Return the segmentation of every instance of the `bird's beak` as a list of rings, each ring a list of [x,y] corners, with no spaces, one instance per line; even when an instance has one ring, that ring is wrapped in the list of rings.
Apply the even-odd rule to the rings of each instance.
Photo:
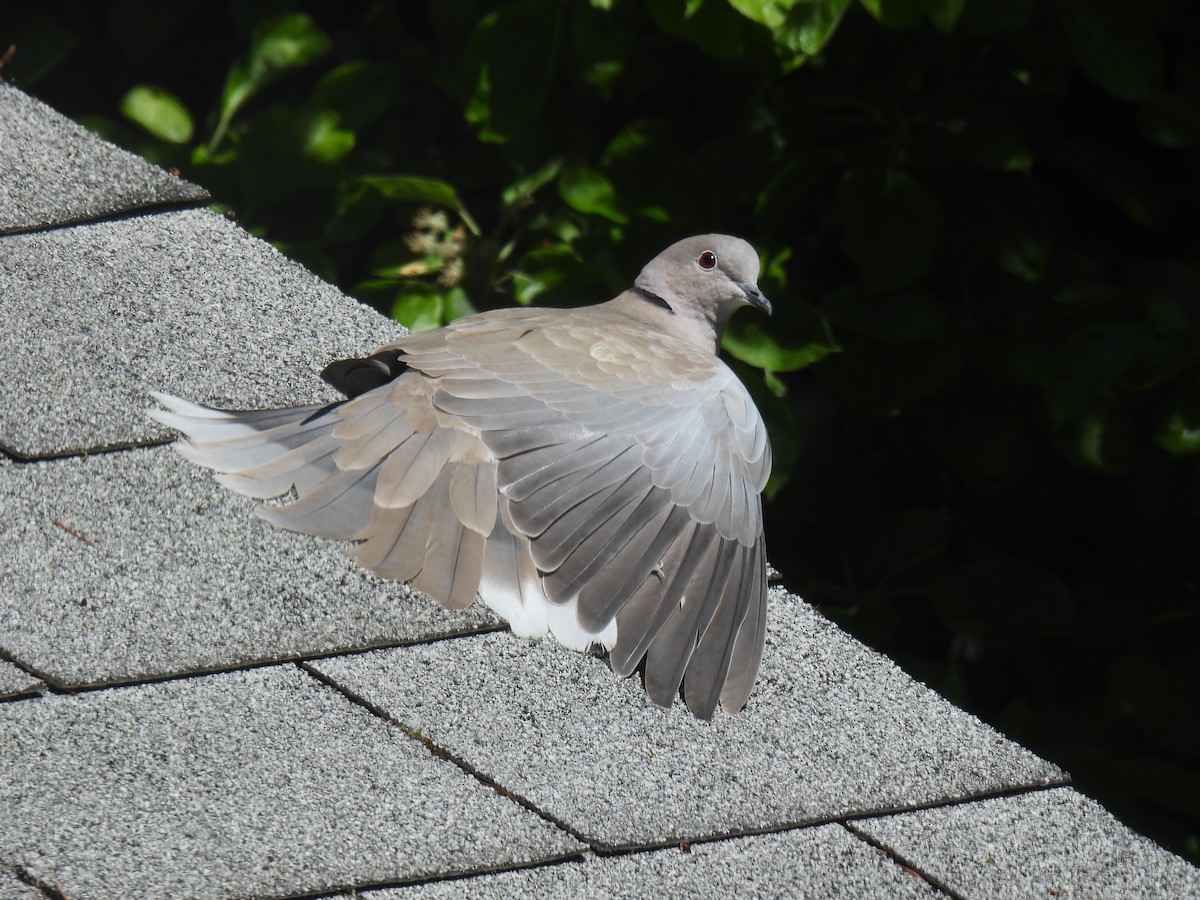
[[[755,284],[739,283],[736,284],[744,292],[747,302],[752,306],[764,312],[768,315],[772,315],[772,304]]]

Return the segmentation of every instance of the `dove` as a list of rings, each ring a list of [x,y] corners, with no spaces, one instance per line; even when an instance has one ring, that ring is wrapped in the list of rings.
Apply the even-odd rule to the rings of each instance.
[[[767,582],[761,492],[770,474],[771,452],[764,423],[746,388],[718,355],[722,334],[734,311],[749,305],[770,315],[771,305],[757,286],[759,260],[750,243],[733,236],[712,234],[681,239],[647,264],[629,289],[604,303],[575,309],[505,308],[466,317],[439,329],[409,334],[361,358],[334,361],[320,375],[345,397],[324,405],[252,411],[218,410],[158,392],[152,418],[182,434],[174,446],[187,459],[214,471],[223,486],[255,499],[284,498],[255,508],[258,515],[283,529],[349,542],[354,561],[382,578],[406,582],[448,608],[465,608],[478,597],[522,636],[552,636],[576,651],[603,648],[613,671],[624,678],[641,668],[646,695],[667,708],[681,695],[692,715],[709,720],[718,706],[731,715],[744,708],[758,675],[765,639]]]

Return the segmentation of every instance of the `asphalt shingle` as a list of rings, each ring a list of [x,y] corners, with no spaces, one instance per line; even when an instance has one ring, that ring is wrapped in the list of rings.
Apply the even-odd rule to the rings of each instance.
[[[185,203],[200,203],[209,199],[206,190],[170,174],[100,138],[21,91],[0,81],[0,234],[108,217],[143,208]]]
[[[718,714],[710,724],[695,720],[678,701],[670,711],[651,706],[634,679],[617,680],[602,661],[554,646],[499,633],[316,662],[313,667],[602,847],[651,846],[944,801],[1064,779],[1066,775],[907,677],[892,662],[860,645],[793,596],[773,590],[762,676],[744,713],[733,717]]]
[[[7,400],[0,408],[0,447],[23,457],[68,454],[171,438],[173,433],[145,418],[149,390],[162,390],[199,401],[243,408],[292,405],[332,399],[337,395],[319,380],[319,370],[332,359],[360,354],[403,333],[399,325],[362,306],[223,217],[203,210],[189,210],[0,238],[0,294],[4,299],[6,340],[0,343],[0,369],[6,374]]]
[[[344,885],[384,884],[560,858],[579,852],[572,837],[476,780],[297,668],[289,665],[71,696],[46,696],[0,705],[0,772],[0,864],[18,868],[74,898],[277,896],[334,889]]]
[[[1200,896],[1200,870],[1122,825],[1099,804],[1067,787],[853,822],[851,827],[875,840],[921,871],[936,872],[940,882],[963,896],[998,898],[1055,897],[1078,898],[1180,898]]]
[[[670,897],[706,898],[851,897],[861,900],[943,896],[931,887],[837,825],[830,825],[693,845],[685,852],[678,848],[612,857],[588,855],[585,859],[531,869],[361,893],[362,900],[434,900],[467,896],[481,900],[507,900],[514,897],[537,897],[546,900],[570,900],[581,897]]]
[[[42,891],[18,879],[15,874],[0,867],[0,896],[8,900],[45,900],[46,896]]]
[[[30,675],[18,667],[4,660],[0,660],[0,698],[11,697],[38,690],[43,684],[40,680]]]
[[[480,605],[464,611],[447,611],[396,582],[381,581],[353,564],[338,544],[275,529],[253,515],[254,503],[217,486],[211,474],[190,464],[165,446],[72,459],[0,464],[0,543],[5,549],[0,578],[0,650],[60,686],[95,685],[373,647],[499,626],[501,620]]]

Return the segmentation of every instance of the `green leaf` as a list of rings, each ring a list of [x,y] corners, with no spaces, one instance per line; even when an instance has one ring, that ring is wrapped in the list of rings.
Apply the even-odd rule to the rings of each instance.
[[[1071,416],[1056,420],[1052,437],[1055,448],[1078,467],[1104,474],[1116,474],[1128,471],[1134,460],[1134,437],[1127,406],[1116,396],[1105,396],[1094,399],[1087,407]]]
[[[782,247],[773,255],[765,257],[762,262],[762,270],[759,277],[760,285],[766,286],[772,296],[780,290],[786,288],[787,282],[786,264],[793,254],[790,247]]]
[[[636,165],[638,161],[647,161],[649,155],[671,146],[671,123],[663,119],[640,119],[629,123],[623,128],[609,141],[602,158],[603,165],[607,166],[617,163],[626,163]]]
[[[814,313],[801,328],[774,329],[760,317],[744,312],[732,321],[723,336],[722,347],[734,357],[758,368],[773,372],[795,371],[813,364],[839,349],[829,332],[827,324]]]
[[[815,56],[824,48],[836,30],[852,0],[800,0],[791,6],[784,21],[775,31],[776,42],[795,52],[808,56]]]
[[[546,294],[553,294],[556,290],[574,283],[581,265],[579,258],[567,244],[561,243],[552,246],[540,247],[529,252],[521,259],[519,268],[512,273],[514,288],[514,299],[522,305],[529,305],[535,301],[544,302]]]
[[[837,27],[851,0],[726,0],[730,5],[749,20],[769,29],[778,48],[793,56],[792,63],[798,64],[821,51]]]
[[[1050,241],[1045,235],[1018,230],[1003,237],[1000,244],[996,249],[996,264],[1003,271],[1026,282],[1035,283],[1040,282],[1045,276],[1052,254]]]
[[[224,88],[218,124],[208,144],[209,155],[213,154],[225,135],[233,118],[249,99],[286,71],[307,65],[328,51],[330,44],[329,38],[317,26],[310,17],[302,13],[286,13],[267,20],[255,29],[248,53],[230,68]]]
[[[321,163],[329,164],[341,159],[352,150],[355,144],[355,133],[339,127],[340,117],[332,111],[323,110],[316,113],[309,121],[303,145],[303,154]]]
[[[411,331],[423,331],[441,327],[443,314],[444,301],[440,292],[428,286],[415,284],[408,287],[396,296],[391,309],[391,318],[399,322]]]
[[[1156,95],[1160,89],[1162,78],[1162,55],[1158,40],[1147,20],[1148,13],[1143,5],[1122,0],[1054,0],[1071,50],[1080,67],[1091,80],[1120,100],[1145,101]]]
[[[1193,385],[1189,390],[1176,394],[1164,403],[1158,414],[1154,432],[1154,442],[1173,456],[1185,456],[1200,453],[1200,386]]]
[[[429,204],[454,210],[472,232],[477,235],[482,234],[452,186],[441,180],[417,176],[393,175],[362,176],[362,182],[375,188],[387,199]]]
[[[194,130],[193,120],[182,102],[165,90],[147,85],[138,85],[127,92],[120,102],[121,113],[154,136],[171,143],[184,144],[191,140]]]
[[[463,288],[455,287],[444,294],[443,315],[444,323],[448,323],[457,319],[476,314],[477,310],[468,297]]]
[[[601,173],[593,169],[580,165],[570,165],[563,170],[558,181],[559,192],[565,202],[572,208],[581,213],[599,215],[619,224],[625,224],[629,218],[619,207],[615,190],[611,182]]]
[[[788,8],[794,5],[794,1],[784,0],[727,0],[730,6],[746,17],[753,21],[772,29],[779,27],[785,19]]]
[[[556,157],[550,160],[529,174],[519,178],[503,190],[501,197],[505,207],[524,206],[532,202],[533,196],[536,191],[555,178],[561,170],[563,163],[561,159]]]

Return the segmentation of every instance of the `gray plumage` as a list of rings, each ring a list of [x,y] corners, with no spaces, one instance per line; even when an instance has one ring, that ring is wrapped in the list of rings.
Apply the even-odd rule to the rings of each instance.
[[[467,607],[477,594],[521,635],[552,635],[571,648],[606,647],[612,669],[624,677],[643,664],[646,692],[655,703],[669,706],[680,691],[693,714],[709,719],[718,704],[732,714],[744,706],[759,670],[765,633],[766,575],[760,493],[770,473],[770,451],[763,422],[745,388],[715,354],[732,312],[748,304],[771,312],[757,285],[758,259],[750,244],[728,235],[703,235],[675,243],[646,266],[631,288],[604,304],[573,310],[507,309],[470,316],[441,329],[408,335],[362,359],[336,362],[322,374],[350,397],[334,405],[247,412],[215,410],[160,393],[152,417],[185,435],[176,446],[184,456],[219,473],[221,484],[254,498],[272,498],[296,490],[293,502],[260,507],[257,514],[283,528],[353,542],[355,561],[382,577],[408,582],[448,607]]]

